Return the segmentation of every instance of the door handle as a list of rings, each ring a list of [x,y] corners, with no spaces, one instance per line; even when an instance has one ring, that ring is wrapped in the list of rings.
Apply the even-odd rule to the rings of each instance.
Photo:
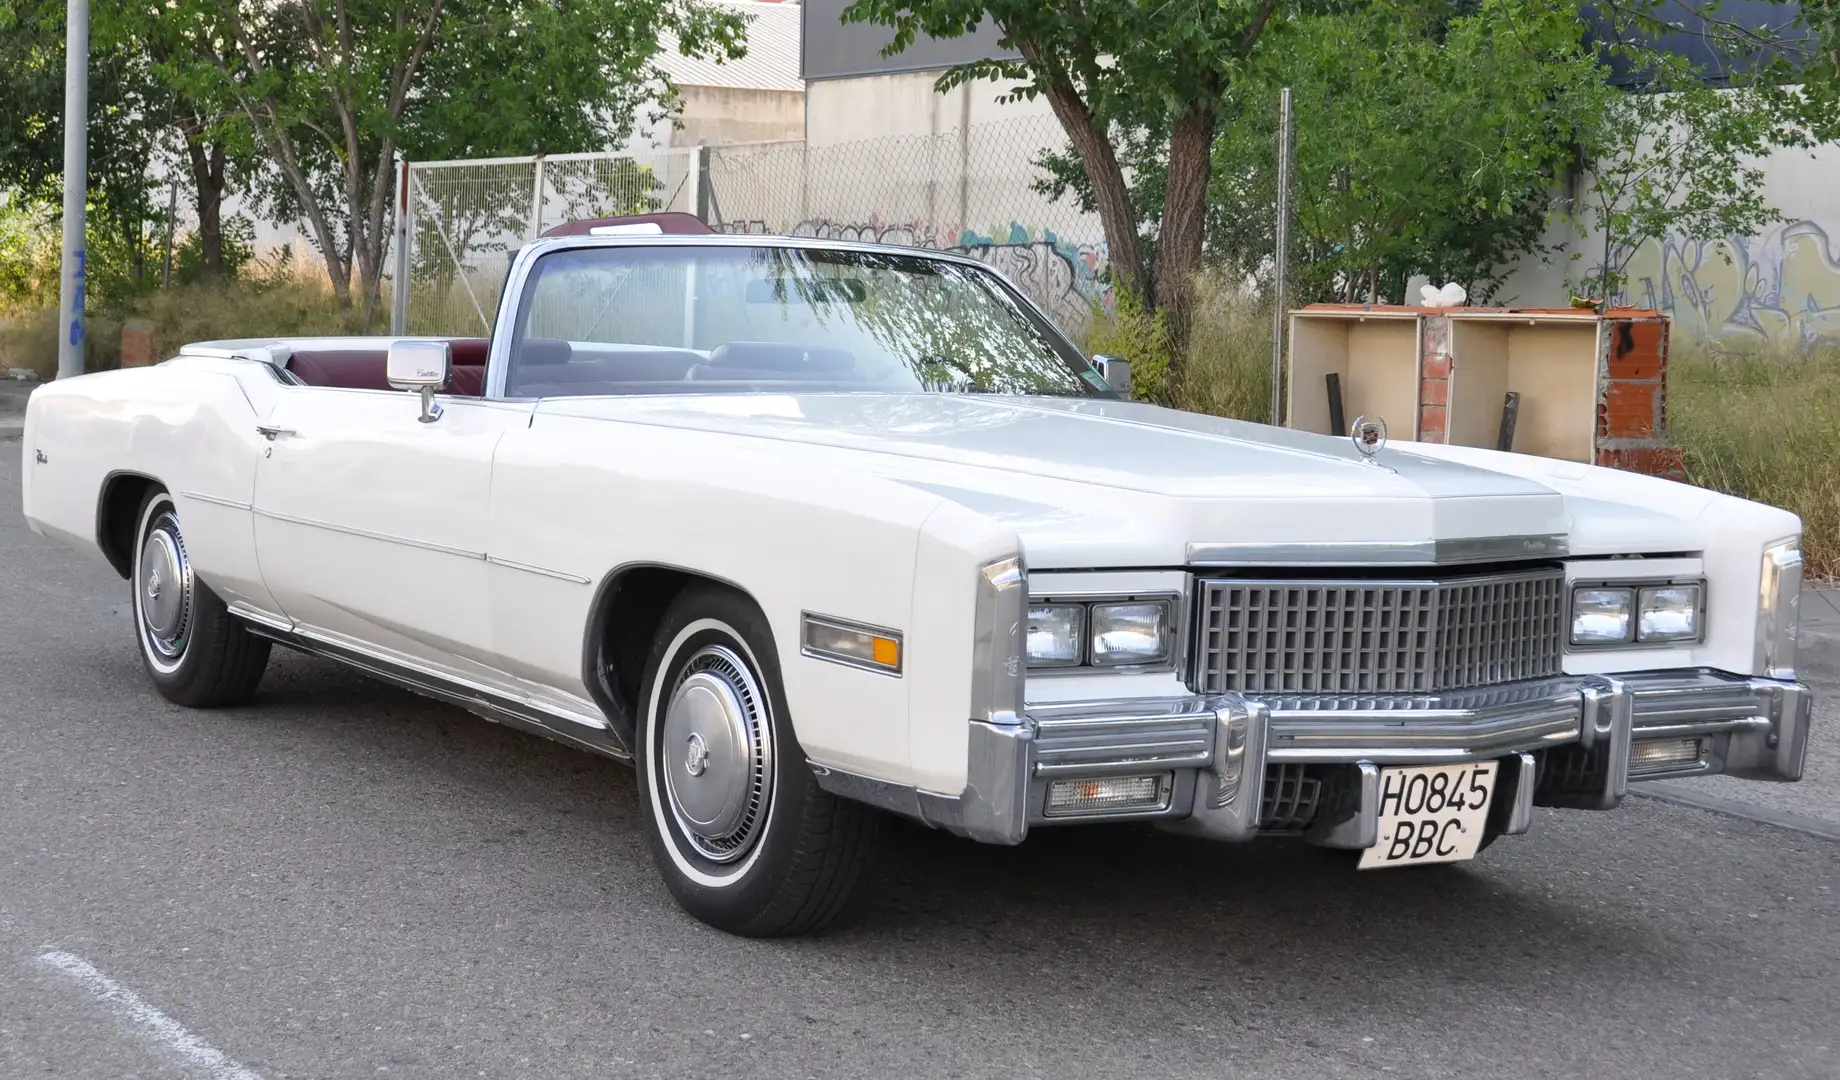
[[[258,433],[265,437],[270,441],[274,441],[278,436],[292,436],[298,434],[294,429],[272,426],[258,425],[256,429]]]

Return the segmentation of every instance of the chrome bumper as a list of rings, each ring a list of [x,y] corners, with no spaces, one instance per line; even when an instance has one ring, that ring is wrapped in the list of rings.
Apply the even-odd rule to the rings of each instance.
[[[1694,671],[1567,678],[1425,697],[1374,699],[1247,698],[1240,695],[1032,706],[1015,725],[971,721],[967,787],[956,796],[928,792],[819,768],[822,787],[988,843],[1018,844],[1033,825],[1152,819],[1173,829],[1225,840],[1245,840],[1270,829],[1266,784],[1301,775],[1301,767],[1329,767],[1337,797],[1299,832],[1326,846],[1366,848],[1377,840],[1380,767],[1498,759],[1503,764],[1489,828],[1508,835],[1526,831],[1534,804],[1604,810],[1619,806],[1630,778],[1632,748],[1649,740],[1699,739],[1696,761],[1639,772],[1642,780],[1721,772],[1754,780],[1800,780],[1813,694],[1799,683]],[[1151,809],[1049,817],[1048,788],[1056,780],[1121,776],[1161,776],[1166,795]]]

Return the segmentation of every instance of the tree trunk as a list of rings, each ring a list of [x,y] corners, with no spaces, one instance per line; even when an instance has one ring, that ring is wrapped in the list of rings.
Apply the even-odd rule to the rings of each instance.
[[[205,147],[196,126],[185,124],[185,135],[194,188],[194,197],[198,215],[198,233],[201,257],[201,279],[212,284],[224,278],[223,242],[221,215],[225,184],[226,155],[221,143]]]
[[[1171,342],[1170,371],[1172,388],[1179,387],[1186,362],[1192,324],[1194,279],[1201,263],[1216,118],[1210,106],[1197,103],[1178,119],[1171,134],[1164,208],[1159,230],[1158,257],[1154,288],[1156,309],[1164,315]]]
[[[1107,244],[1109,265],[1118,286],[1141,302],[1146,311],[1154,311],[1156,298],[1144,261],[1129,189],[1107,133],[1101,127],[1089,106],[1071,83],[1063,78],[1050,84],[1047,95],[1052,110],[1078,156],[1091,189]],[[1031,42],[1021,42],[1018,47],[1026,59],[1039,60],[1040,52]]]

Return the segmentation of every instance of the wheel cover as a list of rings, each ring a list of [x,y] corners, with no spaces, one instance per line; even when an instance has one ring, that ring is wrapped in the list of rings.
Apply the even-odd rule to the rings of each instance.
[[[190,640],[195,612],[195,581],[175,516],[168,510],[159,514],[151,524],[142,546],[135,579],[135,605],[141,636],[151,658],[162,666],[175,665],[183,657]]]
[[[771,721],[765,694],[742,658],[727,646],[709,645],[699,649],[681,669],[666,706],[657,759],[670,811],[684,837],[701,857],[725,864],[739,859],[750,850],[762,834],[773,784]]]

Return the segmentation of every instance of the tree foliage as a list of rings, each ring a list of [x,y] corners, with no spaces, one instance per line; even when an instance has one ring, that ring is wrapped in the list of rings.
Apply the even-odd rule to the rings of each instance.
[[[854,0],[844,18],[883,24],[895,29],[889,51],[898,52],[922,34],[945,38],[963,36],[989,20],[999,30],[1001,47],[1018,52],[1020,58],[984,60],[952,68],[938,80],[941,91],[978,78],[1006,82],[1011,98],[1045,98],[1068,136],[1092,204],[1101,218],[1114,276],[1148,314],[1165,313],[1173,345],[1172,376],[1179,380],[1193,277],[1200,263],[1214,140],[1219,125],[1221,101],[1243,73],[1280,8],[1277,0],[1173,0],[1149,5],[1132,0],[1080,0],[1060,5],[1018,0]],[[1113,141],[1117,131],[1150,143],[1165,165],[1160,210],[1153,222],[1143,220]]]

